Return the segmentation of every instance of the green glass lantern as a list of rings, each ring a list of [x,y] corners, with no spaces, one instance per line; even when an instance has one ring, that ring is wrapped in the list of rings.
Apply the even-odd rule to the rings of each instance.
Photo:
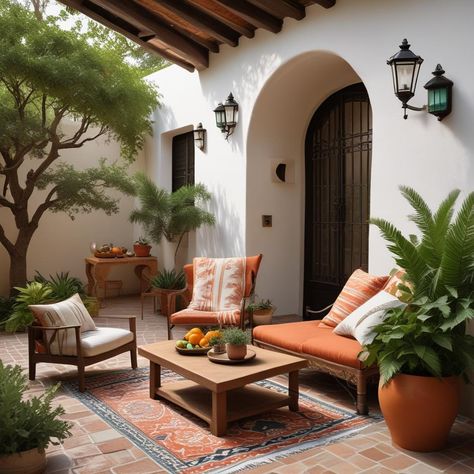
[[[452,92],[453,82],[444,76],[445,71],[439,63],[436,68],[432,73],[434,77],[423,86],[428,90],[428,112],[438,117],[439,122],[440,121],[451,112],[452,106]]]
[[[216,121],[216,125],[224,134],[226,125],[225,109],[223,104],[219,103],[217,107],[214,110]]]

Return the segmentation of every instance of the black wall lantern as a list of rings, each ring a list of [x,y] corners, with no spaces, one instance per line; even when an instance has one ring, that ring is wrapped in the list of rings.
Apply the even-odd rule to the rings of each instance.
[[[394,91],[395,94],[402,103],[402,107],[404,110],[404,119],[407,119],[407,109],[417,111],[426,110],[426,106],[421,107],[413,107],[407,103],[415,94],[416,87],[421,65],[424,59],[410,51],[410,45],[405,38],[400,46],[400,51],[388,59],[387,64],[391,66]],[[451,91],[453,82],[443,76],[444,71],[439,64],[433,74],[435,77],[428,82],[424,87],[428,90],[428,112],[438,116],[439,121],[451,112],[451,100],[452,96]]]
[[[202,123],[199,123],[195,129],[193,130],[194,138],[195,145],[200,149],[203,150],[205,146],[205,143],[206,129],[203,128]]]
[[[439,63],[436,68],[432,73],[434,77],[425,84],[424,88],[428,90],[428,112],[438,117],[439,122],[440,121],[451,112],[452,104],[452,92],[453,82],[444,76],[445,71]]]
[[[238,120],[238,105],[233,96],[231,92],[224,103],[226,104],[219,103],[217,107],[214,110],[215,115],[216,119],[216,126],[220,129],[222,133],[226,133],[226,140],[233,133],[234,129],[237,124]]]

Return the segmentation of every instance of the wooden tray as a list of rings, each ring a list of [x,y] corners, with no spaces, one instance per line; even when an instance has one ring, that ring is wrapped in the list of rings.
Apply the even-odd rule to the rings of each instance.
[[[175,346],[175,348],[180,354],[190,356],[199,355],[203,355],[207,353],[211,348],[209,347],[206,348],[192,349],[178,348],[180,347]]]
[[[257,353],[251,349],[247,349],[247,353],[244,359],[237,360],[233,360],[229,359],[227,353],[216,354],[212,351],[208,351],[207,355],[210,361],[221,364],[237,364],[244,363],[255,358]]]
[[[100,258],[122,258],[126,256],[124,254],[118,255],[114,254],[111,252],[103,252],[99,253],[97,251],[94,255],[95,257]]]

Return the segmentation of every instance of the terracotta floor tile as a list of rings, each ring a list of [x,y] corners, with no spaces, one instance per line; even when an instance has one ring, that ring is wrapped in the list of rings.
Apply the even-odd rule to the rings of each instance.
[[[375,461],[380,461],[389,457],[391,456],[387,454],[380,450],[376,448],[370,448],[364,450],[359,453],[360,454],[366,457]]]
[[[107,441],[98,445],[98,447],[102,453],[110,453],[122,450],[132,448],[133,444],[125,438],[121,437],[119,438]]]
[[[122,435],[114,429],[110,428],[109,429],[97,432],[91,433],[90,436],[95,443],[99,443],[112,440],[115,439],[120,438]]]
[[[390,458],[382,460],[380,463],[384,466],[399,472],[417,463],[417,460],[405,455],[401,453],[395,455]]]
[[[136,461],[131,463],[120,466],[113,469],[114,473],[119,474],[138,474],[138,473],[142,474],[153,473],[161,470],[159,466],[150,459],[144,459]]]
[[[361,470],[367,469],[374,466],[376,462],[364,456],[358,454],[347,458],[347,461],[356,466]]]

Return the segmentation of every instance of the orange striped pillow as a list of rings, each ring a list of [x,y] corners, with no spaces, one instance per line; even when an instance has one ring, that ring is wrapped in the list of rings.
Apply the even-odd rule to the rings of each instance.
[[[367,273],[360,269],[353,272],[332,307],[329,313],[323,318],[321,322],[326,325],[331,327],[335,327],[351,313],[360,306],[380,291],[390,277],[386,276],[374,276]]]

